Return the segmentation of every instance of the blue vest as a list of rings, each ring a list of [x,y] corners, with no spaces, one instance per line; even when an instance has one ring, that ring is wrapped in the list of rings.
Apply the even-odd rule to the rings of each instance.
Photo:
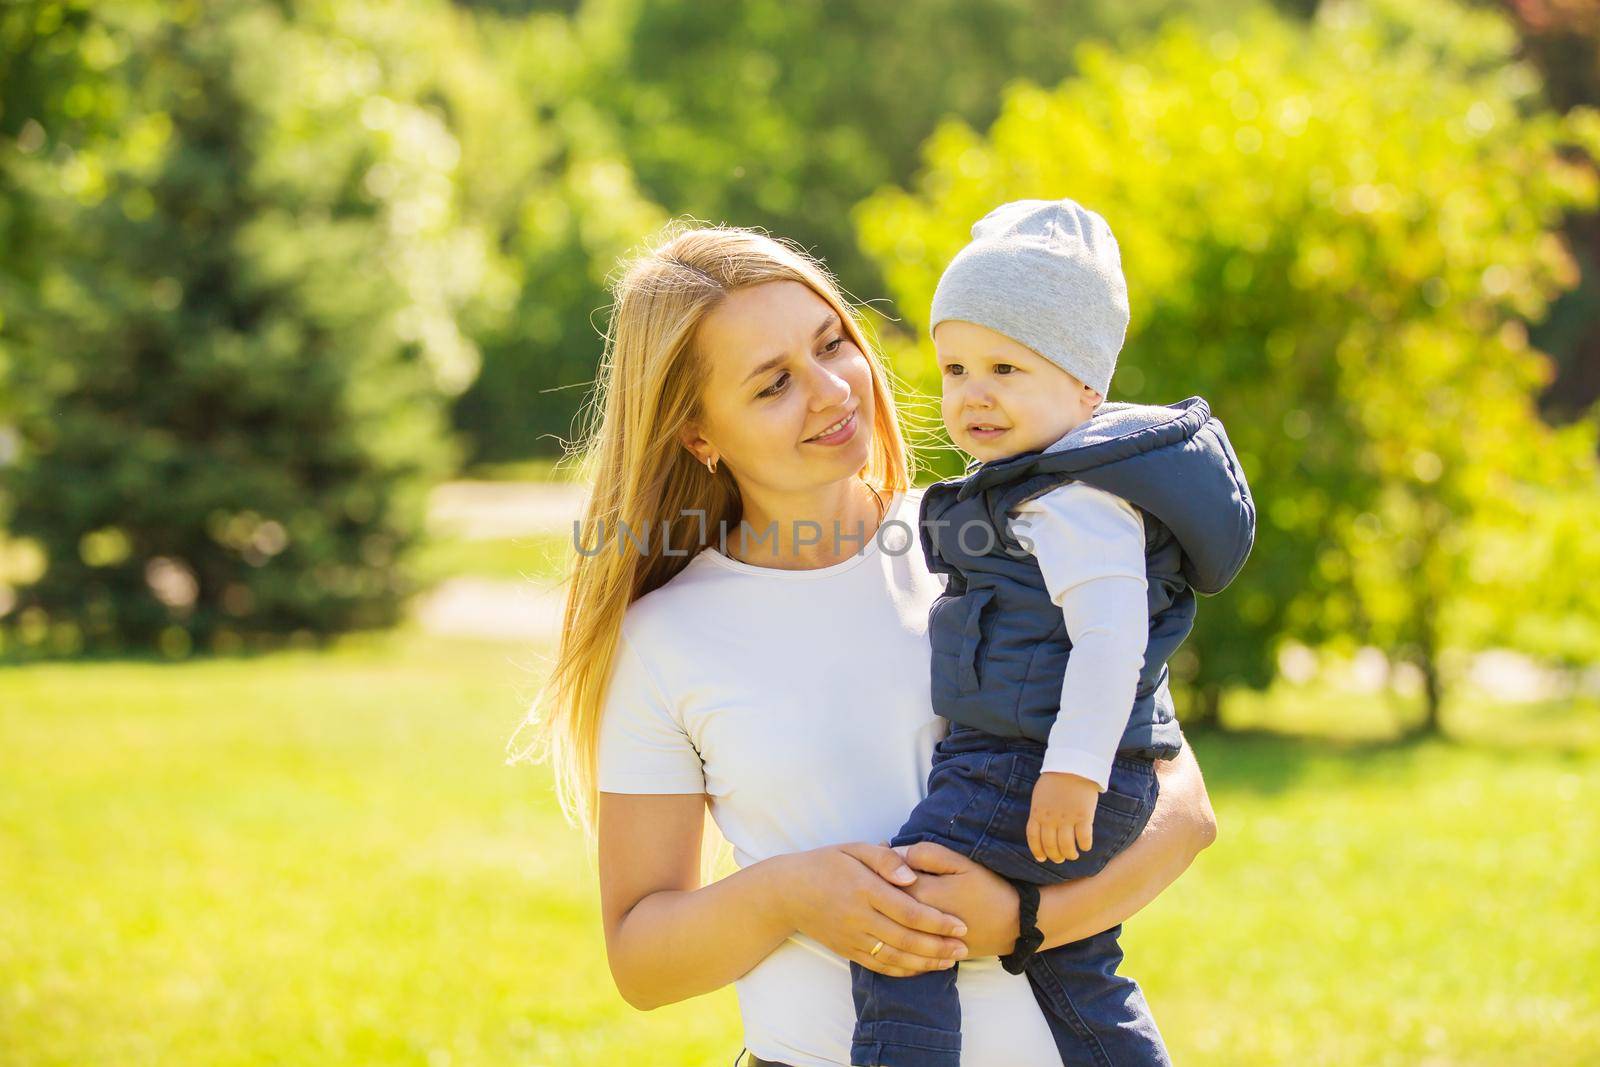
[[[1255,509],[1245,476],[1223,427],[1197,395],[1170,406],[1104,402],[1090,419],[1046,448],[969,466],[966,476],[929,485],[921,501],[919,535],[930,570],[950,575],[947,588],[929,610],[933,710],[950,720],[997,735],[1046,741],[1059,707],[1063,677],[1071,647],[1062,610],[1051,600],[1036,559],[1008,532],[1007,514],[1019,504],[1075,479],[1113,493],[1138,508],[1144,521],[1150,629],[1145,658],[1118,754],[1168,759],[1182,748],[1168,685],[1168,659],[1192,630],[1197,592],[1212,596],[1225,588],[1241,569],[1254,543]]]

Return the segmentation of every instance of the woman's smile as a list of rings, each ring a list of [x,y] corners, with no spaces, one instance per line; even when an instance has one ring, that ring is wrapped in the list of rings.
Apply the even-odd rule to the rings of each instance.
[[[803,443],[812,443],[830,446],[840,444],[849,440],[854,436],[856,429],[856,412],[852,411],[847,417],[834,424],[825,434],[806,439]]]

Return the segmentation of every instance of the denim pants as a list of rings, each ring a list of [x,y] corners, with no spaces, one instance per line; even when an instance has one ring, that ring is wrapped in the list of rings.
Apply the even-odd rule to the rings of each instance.
[[[1057,863],[1035,861],[1026,843],[1026,830],[1032,790],[1041,770],[1044,745],[1030,739],[1000,737],[954,723],[935,749],[927,793],[890,844],[898,846],[927,840],[943,844],[1007,878],[1044,886],[1093,875],[1142,831],[1154,807],[1159,787],[1152,761],[1124,756],[1115,757],[1107,791],[1098,795],[1091,849],[1074,860]],[[1104,1067],[1171,1067],[1167,1052],[1139,985],[1116,971],[1122,959],[1119,925],[1093,937],[1033,954],[1025,972],[1065,1064]],[[891,1067],[959,1067],[961,1026],[955,967],[907,977],[888,977],[851,963],[852,987],[857,1016],[850,1063]]]

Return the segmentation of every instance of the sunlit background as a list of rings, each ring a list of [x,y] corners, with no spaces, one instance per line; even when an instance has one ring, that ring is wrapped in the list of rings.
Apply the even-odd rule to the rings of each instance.
[[[587,0],[450,4],[441,0],[0,2],[0,1064],[728,1064],[742,1044],[730,990],[644,1015],[620,1000],[606,970],[591,858],[558,813],[544,768],[505,764],[507,742],[548,668],[581,486],[558,460],[582,429],[616,259],[675,215],[761,226],[813,249],[857,300],[908,391],[924,483],[962,469],[926,403],[937,392],[924,318],[933,285],[974,219],[1008,198],[1072,196],[1105,215],[1120,240],[1134,315],[1110,398],[1160,404],[1203,394],[1228,427],[1261,509],[1255,552],[1173,661],[1179,704],[1220,819],[1220,840],[1126,929],[1130,962],[1180,1064],[1600,1064],[1600,111],[1600,6],[1589,0],[1073,0]]]

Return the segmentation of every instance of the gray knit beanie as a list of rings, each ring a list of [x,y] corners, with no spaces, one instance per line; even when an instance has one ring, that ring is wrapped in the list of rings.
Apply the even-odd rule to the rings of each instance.
[[[1002,204],[972,226],[972,241],[957,254],[941,277],[932,301],[930,331],[950,318],[984,326],[1029,347],[1106,396],[1129,323],[1129,305],[1118,245],[1104,218],[1070,199],[1054,201],[1031,199]]]

